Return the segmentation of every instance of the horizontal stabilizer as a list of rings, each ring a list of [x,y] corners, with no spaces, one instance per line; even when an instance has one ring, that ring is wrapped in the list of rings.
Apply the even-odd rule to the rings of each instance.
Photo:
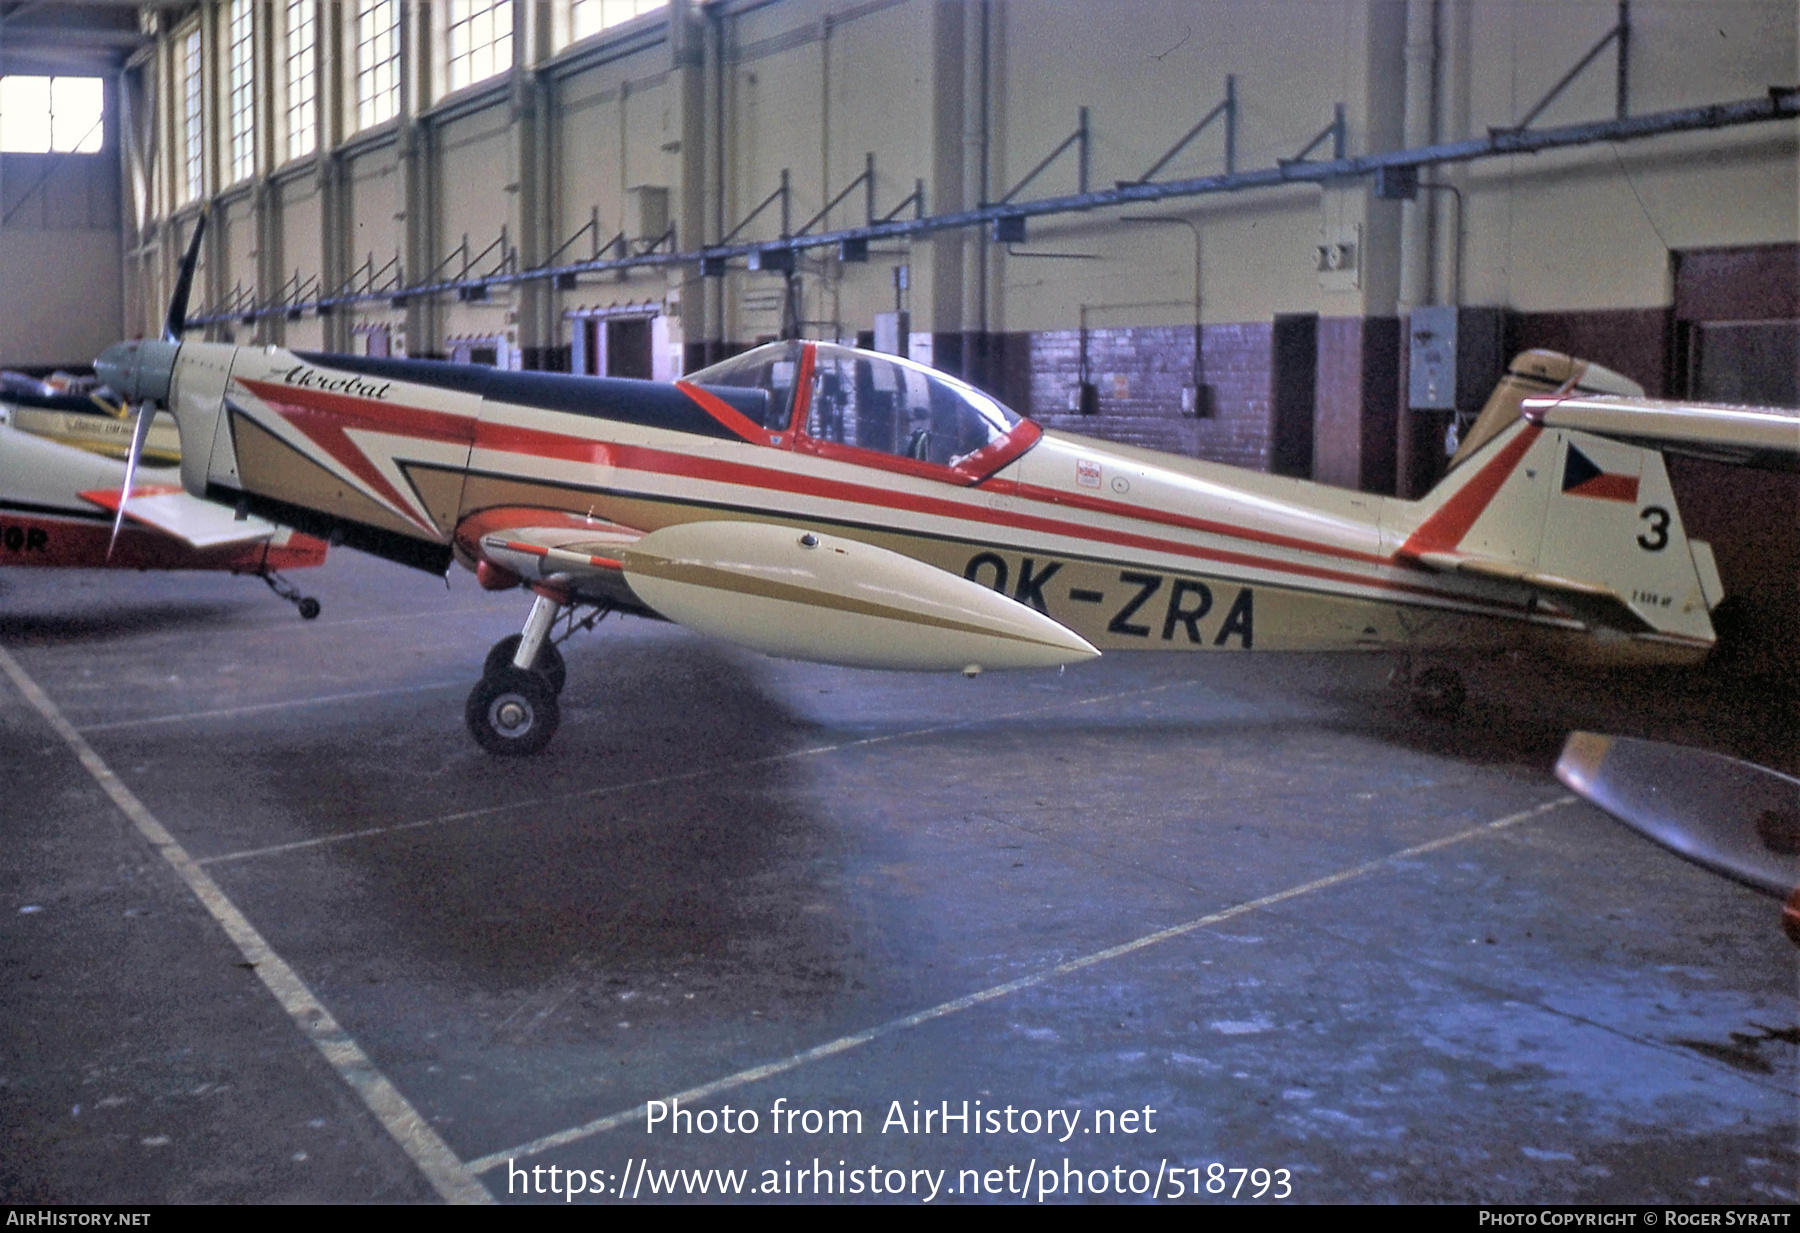
[[[1522,563],[1449,552],[1427,551],[1401,554],[1435,572],[1464,574],[1528,586],[1543,593],[1544,597],[1584,621],[1631,633],[1650,632],[1656,629],[1618,591],[1608,585],[1539,572]]]
[[[1545,427],[1577,430],[1660,451],[1773,470],[1800,471],[1800,413],[1778,409],[1701,404],[1626,397],[1588,397],[1525,399],[1521,410],[1526,419]]]
[[[279,530],[274,524],[255,517],[237,518],[231,509],[195,498],[172,486],[135,487],[124,511],[125,517],[180,539],[196,548],[205,549],[268,539]],[[79,493],[84,500],[114,513],[118,512],[120,493],[112,490],[94,490]]]

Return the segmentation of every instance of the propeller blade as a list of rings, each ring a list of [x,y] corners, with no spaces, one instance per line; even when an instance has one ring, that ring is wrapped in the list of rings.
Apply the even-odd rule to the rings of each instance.
[[[140,404],[128,456],[119,505],[116,513],[107,555],[109,562],[125,517],[126,506],[130,498],[138,464],[156,413],[156,408],[148,403]]]
[[[172,297],[168,308],[164,329],[164,340],[171,342],[179,342],[185,327],[191,289],[205,227],[206,215],[202,212],[196,219],[195,229],[180,268]]]

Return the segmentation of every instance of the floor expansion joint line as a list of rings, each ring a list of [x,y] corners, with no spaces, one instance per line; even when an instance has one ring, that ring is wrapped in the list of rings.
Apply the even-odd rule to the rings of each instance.
[[[474,820],[521,809],[541,809],[609,795],[691,781],[777,763],[966,728],[977,724],[1019,718],[1061,708],[1095,704],[1159,692],[1195,683],[1191,681],[1177,681],[1151,687],[985,717],[818,746],[666,775],[592,788],[562,797],[526,799],[409,822],[370,828],[201,858],[197,864],[210,865],[257,858],[458,822]]]
[[[424,685],[396,687],[247,705],[85,725],[74,730],[81,733],[122,730],[137,727],[238,716],[270,711],[425,692],[459,687],[465,682],[440,682]]]
[[[492,1195],[336,1020],[318,998],[191,856],[91,747],[5,647],[0,647],[0,669],[78,758],[82,766],[142,836],[162,856],[222,928],[304,1036],[308,1038],[446,1201],[454,1203],[492,1203]]]
[[[692,1103],[757,1082],[848,1051],[902,1031],[1041,985],[1047,982],[1271,906],[1352,881],[1400,862],[1493,834],[1579,801],[1572,793],[1477,826],[1413,846],[1318,878],[1040,970],[1030,975],[983,989],[836,1039],[778,1060],[743,1070],[662,1098]],[[630,1124],[646,1115],[647,1103],[468,1161],[466,1167],[477,1174]]]

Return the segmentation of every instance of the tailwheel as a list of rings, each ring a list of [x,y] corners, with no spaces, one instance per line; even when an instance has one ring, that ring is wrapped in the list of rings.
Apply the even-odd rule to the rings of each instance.
[[[532,666],[533,671],[542,674],[555,694],[560,695],[566,683],[566,663],[557,646],[546,638]],[[494,676],[500,669],[512,667],[522,638],[522,634],[513,634],[500,639],[489,651],[484,662],[483,678]]]
[[[297,587],[276,571],[265,569],[258,574],[269,588],[279,597],[294,605],[303,620],[313,620],[320,614],[321,606],[317,599],[303,594]]]
[[[1416,710],[1429,718],[1441,720],[1451,719],[1460,714],[1466,701],[1466,689],[1459,674],[1449,668],[1433,667],[1420,672],[1410,683],[1411,700]]]
[[[525,756],[542,751],[553,737],[561,719],[556,694],[546,677],[537,672],[521,670],[508,664],[486,674],[470,693],[465,708],[466,723],[478,743],[488,752],[504,756]]]

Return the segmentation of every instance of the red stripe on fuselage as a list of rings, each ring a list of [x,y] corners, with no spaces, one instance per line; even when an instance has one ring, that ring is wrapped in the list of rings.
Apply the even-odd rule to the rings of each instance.
[[[826,499],[867,507],[895,509],[913,513],[1062,536],[1085,541],[1191,557],[1227,565],[1280,572],[1327,581],[1391,591],[1477,603],[1487,602],[1438,590],[1340,570],[1263,558],[1221,549],[1211,549],[1131,532],[1091,527],[1027,513],[992,510],[984,506],[817,477],[640,446],[607,445],[608,462],[621,469]],[[484,423],[481,444],[491,449],[542,457],[545,433]],[[584,462],[594,442],[572,442],[554,456]],[[1397,566],[1386,558],[1370,557],[1370,563]],[[1140,510],[1118,515],[1140,518]]]
[[[981,485],[983,491],[1012,495],[1046,504],[1066,505],[1101,513],[1258,543],[1377,565],[1406,567],[1410,564],[1388,556],[1332,546],[1272,532],[1263,532],[1166,511],[1144,509],[1101,498],[1012,481],[991,480]]]

